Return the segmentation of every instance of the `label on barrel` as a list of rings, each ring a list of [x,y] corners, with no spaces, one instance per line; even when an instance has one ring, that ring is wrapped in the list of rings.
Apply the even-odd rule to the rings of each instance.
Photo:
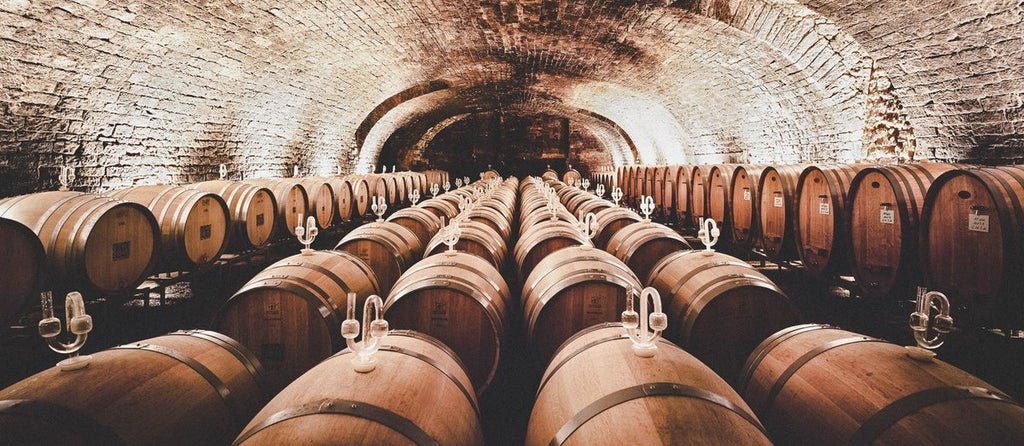
[[[880,209],[880,222],[883,224],[895,224],[895,211],[891,209]]]
[[[743,192],[743,200],[746,201],[751,201],[751,191],[748,189],[744,189]]]
[[[608,320],[604,317],[605,309],[605,299],[600,296],[590,296],[588,299],[584,309],[585,312],[584,317],[584,324],[588,326],[605,322]]]
[[[261,213],[256,215],[256,225],[259,226],[263,226],[265,222],[264,214]]]
[[[785,205],[784,204],[783,197],[779,196],[775,196],[774,199],[773,203],[774,207],[781,208]]]
[[[989,215],[971,214],[969,216],[969,223],[968,227],[969,231],[989,233]]]
[[[130,258],[130,241],[126,241],[124,242],[116,243],[112,244],[112,260],[116,261]]]
[[[263,320],[282,320],[281,308],[280,303],[276,301],[272,301],[270,302],[264,302]]]
[[[201,226],[200,227],[200,240],[206,240],[211,238],[212,236],[212,225],[203,225]]]
[[[450,317],[450,303],[447,298],[435,297],[431,303],[431,310],[430,314],[431,320],[431,329],[448,328]]]
[[[819,214],[824,215],[829,215],[830,213],[830,204],[828,203],[820,203],[819,206]]]

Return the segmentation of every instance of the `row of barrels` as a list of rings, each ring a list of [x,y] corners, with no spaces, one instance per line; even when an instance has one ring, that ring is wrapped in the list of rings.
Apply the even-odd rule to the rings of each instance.
[[[654,443],[769,443],[794,444],[904,442],[927,437],[929,443],[952,444],[983,438],[992,444],[1019,440],[1024,434],[1024,409],[994,387],[939,361],[920,363],[906,355],[903,348],[875,339],[823,325],[793,325],[799,319],[780,289],[746,263],[724,254],[689,250],[671,229],[651,222],[631,221],[614,233],[605,247],[663,295],[670,328],[664,335],[684,349],[663,341],[654,360],[631,359],[630,341],[618,324],[593,325],[574,334],[556,351],[541,381],[530,423],[527,444],[560,444],[571,438],[584,444],[639,440]],[[569,213],[591,199],[579,200],[580,191],[562,187],[559,194]],[[629,421],[640,417],[651,421],[648,428]],[[976,411],[966,420],[955,416],[958,411]],[[648,261],[637,261],[629,253],[652,256]],[[833,376],[842,377],[839,384],[829,384]],[[650,403],[627,402],[647,397]],[[708,406],[721,415],[707,415]],[[552,252],[552,257],[576,248]],[[715,372],[734,384],[732,389]]]
[[[1024,322],[1024,301],[1017,292],[1024,279],[1024,225],[1024,168],[1017,166],[978,167],[938,163],[919,163],[878,167],[866,164],[806,166],[802,165],[760,167],[741,165],[634,167],[619,168],[619,182],[629,197],[652,195],[663,216],[691,226],[698,217],[710,217],[719,222],[723,234],[738,248],[760,247],[774,260],[800,259],[805,270],[816,275],[854,275],[861,295],[876,298],[906,294],[918,284],[946,293],[964,318],[987,326],[1018,326]]]
[[[768,438],[783,443],[821,443],[852,439],[859,443],[915,437],[959,443],[969,440],[1020,442],[1022,409],[992,387],[938,361],[921,367],[901,353],[903,349],[826,326],[794,326],[769,337],[751,354],[736,387],[745,399],[693,356],[668,342],[659,343],[659,353],[653,358],[635,358],[620,325],[592,324],[568,338],[554,353],[541,382],[527,434],[527,444],[601,444],[624,440],[675,444],[690,443],[769,444]],[[279,394],[247,425],[235,444],[279,444],[340,438],[390,444],[411,440],[423,444],[481,444],[481,438],[471,380],[457,354],[429,336],[393,331],[379,353],[381,364],[369,375],[353,371],[349,351],[343,351],[314,367]],[[448,280],[454,277],[475,277],[471,270],[456,266],[459,274],[431,274],[435,289],[459,288]],[[604,268],[582,267],[583,274],[569,274],[554,283],[584,279],[599,282]],[[539,261],[532,274],[544,273],[546,261],[572,249],[601,251],[582,245],[556,249]],[[423,260],[423,268],[454,267],[460,252],[435,261]],[[970,416],[958,415],[955,423],[929,424],[933,416],[966,411]],[[620,229],[611,238],[620,246],[629,245],[627,236]],[[601,262],[625,265],[618,257],[608,255]],[[579,312],[571,311],[554,323],[563,323]],[[830,381],[834,374],[845,376],[840,386]],[[487,294],[488,286],[478,283],[476,294]],[[462,321],[462,313],[450,313],[447,319]],[[878,360],[865,363],[862,349]],[[480,262],[473,270],[487,270],[488,262]],[[675,253],[700,258],[690,250]],[[646,222],[629,227],[662,226]],[[393,307],[385,312],[390,321]],[[674,325],[682,318],[671,316]]]
[[[251,348],[265,365],[270,386],[274,391],[279,390],[318,362],[346,346],[339,330],[345,315],[347,293],[354,293],[359,297],[358,308],[370,294],[386,297],[395,289],[401,276],[409,271],[425,256],[429,256],[443,247],[438,234],[444,220],[449,220],[457,215],[460,201],[476,199],[468,190],[477,187],[472,184],[391,214],[387,220],[367,223],[353,229],[340,240],[333,250],[307,252],[280,260],[257,274],[230,297],[214,318],[213,327]]]
[[[477,396],[487,388],[496,371],[512,298],[498,268],[507,253],[490,249],[492,243],[507,245],[513,216],[516,180],[511,179],[483,194],[485,179],[392,215],[387,222],[367,224],[355,229],[336,249],[369,253],[369,264],[376,256],[371,253],[386,251],[367,244],[360,247],[352,243],[396,230],[399,223],[421,238],[413,250],[422,253],[423,259],[399,270],[380,269],[378,264],[360,275],[371,276],[376,272],[384,298],[384,316],[392,330],[376,355],[378,364],[371,373],[358,373],[352,366],[353,351],[345,349],[327,358],[323,352],[284,360],[295,368],[286,376],[277,376],[272,390],[283,388],[237,437],[235,444],[288,444],[310,442],[366,442],[376,444],[397,444],[410,440],[418,444],[482,444]],[[453,242],[433,222],[443,218],[475,236],[459,239],[449,251],[443,241]],[[264,275],[315,281],[307,274],[268,271]],[[282,327],[287,331],[315,338],[317,333],[302,333],[309,321]],[[253,298],[242,293],[248,285],[231,299]],[[326,270],[335,271],[333,266],[311,261]],[[255,330],[260,321],[250,321],[247,330]],[[261,357],[270,374],[273,362]],[[301,348],[301,340],[283,348]],[[456,249],[463,242],[472,252]],[[340,333],[335,325],[330,331],[337,337]],[[363,298],[367,292],[351,290]],[[274,333],[274,327],[258,329]],[[227,333],[234,329],[221,324]],[[333,255],[326,252],[311,255]]]
[[[390,196],[389,203],[397,204],[408,198],[405,191],[424,190],[426,175],[408,172],[393,174],[320,178],[252,180],[245,182],[217,180],[182,186],[154,185],[116,190],[103,195],[74,192],[43,192],[0,200],[0,247],[16,255],[0,262],[0,322],[14,318],[32,300],[44,282],[66,287],[116,294],[131,290],[153,272],[196,268],[214,261],[225,251],[235,252],[264,247],[273,237],[288,237],[302,215],[315,216],[319,227],[326,228],[366,214],[371,195]]]

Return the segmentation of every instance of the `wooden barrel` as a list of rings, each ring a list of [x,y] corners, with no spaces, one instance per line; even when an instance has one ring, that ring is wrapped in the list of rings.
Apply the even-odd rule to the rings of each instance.
[[[589,200],[595,196],[589,192],[579,191],[561,202],[565,205],[565,206],[569,212],[575,215],[578,208],[581,204]]]
[[[551,254],[566,247],[575,246],[592,246],[591,242],[582,236],[578,228],[574,225],[561,220],[545,220],[530,227],[522,233],[513,250],[513,254],[518,268],[519,279],[528,277],[532,272],[538,263]]]
[[[326,229],[331,227],[334,222],[336,213],[336,200],[335,193],[330,183],[323,178],[310,177],[301,179],[299,182],[307,192],[308,196],[308,207],[305,213],[305,218],[312,215],[316,218],[317,226],[321,229]]]
[[[139,204],[149,209],[157,220],[161,233],[158,266],[162,271],[170,271],[183,268],[188,269],[215,261],[227,247],[231,219],[227,205],[219,195],[191,188],[163,185],[154,185],[129,188],[107,193],[110,197]]]
[[[520,237],[536,225],[551,220],[551,214],[548,209],[544,208],[528,213],[521,213],[520,230],[519,228]],[[574,225],[578,224],[577,218],[561,205],[557,205],[555,214],[556,220],[564,222],[570,225]]]
[[[567,184],[570,184],[577,187],[582,179],[582,176],[580,172],[570,166],[568,170],[562,175],[562,181]]]
[[[260,179],[246,181],[251,184],[265,187],[271,190],[277,206],[275,215],[276,223],[276,232],[275,237],[282,238],[293,236],[294,230],[297,226],[305,224],[305,218],[309,208],[308,192],[296,179],[287,178],[285,179]],[[303,221],[299,222],[302,215]]]
[[[387,199],[389,204],[397,204],[405,202],[406,192],[404,188],[404,183],[398,173],[384,174],[384,178],[388,185],[388,192]]]
[[[942,173],[957,167],[950,164],[923,163],[882,167],[865,168],[858,173],[851,184],[848,199],[850,210],[850,245],[851,261],[858,288],[865,297],[883,297],[893,293],[913,296],[912,288],[921,276],[918,254],[918,235],[919,217],[927,191],[934,179]]]
[[[507,243],[511,240],[512,230],[510,219],[499,211],[491,207],[485,206],[478,203],[466,214],[466,218],[470,220],[479,222],[491,227],[499,233],[505,243]]]
[[[602,210],[610,208],[614,206],[612,202],[602,199],[594,197],[580,204],[577,208],[575,216],[579,220],[583,220],[588,213],[594,213],[595,215]]]
[[[45,251],[36,234],[26,226],[16,221],[0,217],[0,250],[4,255],[0,256],[0,325],[13,321],[37,296],[44,283],[44,274],[46,266],[46,256]]]
[[[798,315],[783,291],[772,281],[742,260],[716,252],[706,254],[702,251],[678,251],[667,256],[652,269],[646,283],[660,291],[665,311],[671,322],[664,336],[688,351],[730,382],[735,381],[746,359],[756,346],[773,333],[798,322]]]
[[[689,205],[690,217],[690,224],[694,227],[698,227],[700,218],[707,217],[708,190],[709,186],[708,180],[711,166],[707,165],[697,165],[692,167],[690,174],[690,201]]]
[[[651,186],[649,193],[653,200],[655,205],[655,215],[659,216],[663,215],[665,207],[664,187],[665,183],[665,178],[667,171],[667,166],[655,166],[651,168],[649,173],[652,175]]]
[[[642,192],[643,196],[653,196],[654,192],[656,174],[659,168],[658,166],[645,166],[642,170],[642,178],[641,182]]]
[[[674,207],[673,211],[675,220],[687,227],[690,221],[690,183],[691,167],[686,165],[676,166],[674,201]]]
[[[663,166],[664,178],[661,189],[662,199],[661,210],[660,217],[668,219],[674,214],[676,184],[678,172],[677,166]]]
[[[489,169],[481,173],[481,179],[486,180],[490,180],[498,178],[502,177],[501,176],[501,174],[497,171],[493,169]]]
[[[564,248],[545,257],[523,283],[522,293],[524,326],[537,364],[547,364],[559,345],[574,334],[587,327],[606,322],[617,321],[625,309],[625,298],[627,289],[641,290],[641,285],[634,273],[622,262],[610,254],[599,249],[583,246]]]
[[[427,170],[422,173],[425,175],[426,183],[425,187],[429,191],[432,185],[437,184],[440,189],[443,189],[443,183],[446,181],[448,176],[447,172],[439,170]]]
[[[352,198],[354,218],[359,218],[368,214],[371,208],[370,200],[373,195],[373,190],[371,190],[370,183],[366,177],[361,175],[350,175],[344,178],[350,182],[352,189]]]
[[[116,200],[106,196],[76,192],[43,192],[0,200],[0,217],[17,221],[36,233],[46,252],[48,279],[68,288],[80,287],[105,293],[115,294],[132,290],[152,272],[158,258],[160,229],[151,211],[138,204]]]
[[[335,196],[335,202],[336,218],[335,222],[339,224],[351,221],[353,217],[355,207],[353,199],[352,183],[344,177],[334,176],[332,177],[327,177],[326,181],[330,184]]]
[[[595,220],[598,224],[598,229],[593,239],[594,246],[604,249],[615,234],[623,228],[627,226],[642,221],[642,218],[634,212],[628,209],[619,207],[610,207],[595,214]]]
[[[1024,286],[1024,184],[1024,169],[1018,166],[1002,166],[950,171],[938,177],[927,194],[921,217],[920,249],[927,286],[946,293],[957,312],[956,317],[963,315],[986,326],[1020,326],[1024,319],[1024,299],[1020,299],[1020,291]]]
[[[308,255],[296,255],[280,260],[258,273],[235,293],[216,314],[212,323],[213,328],[233,338],[254,352],[266,368],[269,394],[273,394],[320,361],[345,347],[345,340],[341,337],[340,326],[346,316],[347,292],[357,293],[360,310],[366,297],[381,293],[375,272],[363,261],[347,252],[327,251],[314,251]]]
[[[904,348],[881,340],[827,326],[803,325],[784,329],[763,342],[750,357],[738,389],[765,424],[775,441],[781,444],[923,444],[946,445],[975,444],[1021,444],[1024,440],[1024,408],[987,383],[941,361],[922,362],[909,358]]]
[[[456,250],[479,256],[491,263],[500,271],[503,267],[508,253],[507,245],[502,240],[499,234],[491,227],[475,221],[461,221],[460,226],[461,233],[458,242],[452,247]],[[448,249],[443,240],[443,233],[440,232],[430,240],[426,246],[424,257],[439,254]]]
[[[732,217],[731,212],[733,199],[731,186],[734,173],[738,164],[719,164],[711,167],[708,178],[707,203],[707,215],[716,221],[719,227],[723,241],[729,241],[732,233]]]
[[[221,180],[216,180],[194,184],[195,189],[220,195],[227,204],[231,220],[231,226],[228,249],[237,252],[266,246],[275,232],[276,224],[276,201],[272,193],[269,189],[240,182]]]
[[[766,167],[760,175],[758,189],[759,207],[759,226],[761,230],[761,244],[766,255],[774,261],[792,260],[796,258],[796,252],[794,240],[793,216],[796,203],[796,185],[803,166],[785,166]]]
[[[403,444],[464,445],[471,446],[483,444],[477,401],[459,358],[442,343],[423,334],[401,330],[390,331],[375,356],[378,362],[374,370],[368,373],[359,373],[352,364],[353,351],[347,349],[324,361],[299,378],[271,400],[252,420],[232,445],[357,444],[395,445]]]
[[[426,209],[419,207],[410,207],[397,211],[387,218],[388,222],[396,223],[412,231],[419,239],[422,245],[425,247],[440,229],[442,225],[441,219],[432,212]]]
[[[730,187],[731,191],[731,239],[733,244],[742,249],[753,248],[760,237],[758,218],[758,208],[759,200],[757,195],[758,187],[758,182],[762,168],[746,165],[740,165],[734,170]]]
[[[511,303],[509,290],[499,271],[489,262],[475,255],[452,251],[425,258],[404,274],[395,285],[385,304],[385,315],[392,327],[419,331],[436,338],[452,348],[465,363],[467,372],[478,396],[488,387],[497,370]]]
[[[362,225],[348,233],[338,244],[334,249],[349,252],[361,258],[376,274],[379,285],[379,290],[382,296],[390,292],[392,286],[402,273],[414,264],[422,256],[423,246],[415,233],[397,223],[387,222],[375,222]]]
[[[72,371],[61,371],[55,367],[41,372],[0,391],[0,430],[3,444],[152,445],[224,445],[234,437],[265,401],[261,391],[262,374],[260,364],[247,349],[222,334],[201,330],[176,332],[94,353],[88,367]]]
[[[645,278],[650,274],[652,268],[666,256],[676,251],[692,249],[682,236],[669,227],[654,222],[643,222],[622,227],[609,241],[605,250],[627,264],[638,277]]]
[[[443,220],[448,220],[458,215],[459,211],[457,207],[450,202],[442,199],[439,198],[435,199],[429,199],[419,204],[419,207],[429,210]]]
[[[685,351],[662,339],[657,343],[658,349],[652,358],[640,358],[632,353],[632,342],[619,322],[592,326],[577,334],[561,346],[543,375],[528,425],[526,446],[573,444],[578,445],[643,444],[678,445],[688,444],[745,445],[771,445],[763,427],[750,408],[732,388],[705,365]]]
[[[847,220],[847,197],[853,179],[861,167],[854,165],[837,165],[833,166],[810,166],[803,170],[797,184],[797,204],[794,209],[795,231],[794,240],[798,254],[806,270],[814,274],[821,275],[840,273],[846,271],[848,258],[844,253],[848,251],[847,242],[849,238]]]

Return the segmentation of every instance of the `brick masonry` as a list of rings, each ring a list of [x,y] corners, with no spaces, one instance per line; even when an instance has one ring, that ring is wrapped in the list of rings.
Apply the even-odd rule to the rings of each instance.
[[[428,1],[392,0],[197,2],[70,0],[1,0],[0,5],[0,197],[54,188],[59,165],[77,167],[77,190],[103,190],[151,182],[183,183],[214,178],[219,163],[227,163],[234,178],[288,175],[297,164],[304,175],[359,170],[383,162],[409,166],[462,161],[459,133],[499,114],[515,121],[516,148],[545,135],[546,123],[569,119],[570,161],[583,169],[632,162],[831,162],[890,156],[991,163],[1024,161],[1024,2],[1006,0],[915,2],[717,0],[649,1]],[[541,147],[526,159],[543,159]]]

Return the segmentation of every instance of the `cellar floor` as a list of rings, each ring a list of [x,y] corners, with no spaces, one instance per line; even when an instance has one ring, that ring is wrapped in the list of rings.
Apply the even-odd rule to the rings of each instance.
[[[212,315],[227,298],[258,271],[275,260],[297,252],[298,244],[284,243],[252,261],[234,266],[230,270],[196,274],[191,280],[168,288],[163,305],[156,297],[151,298],[148,306],[140,299],[130,301],[92,300],[86,308],[95,319],[95,328],[83,352],[87,353],[185,328],[207,328]],[[814,279],[802,270],[761,262],[751,252],[746,258],[782,287],[800,310],[806,322],[828,323],[849,330],[883,338],[901,345],[910,345],[914,341],[906,321],[913,310],[912,296],[895,297],[883,303],[864,301],[832,283]],[[486,440],[488,445],[517,445],[522,444],[537,385],[542,371],[529,356],[519,315],[513,314],[497,375],[480,401]],[[989,382],[1018,400],[1024,400],[1024,378],[1019,367],[1024,363],[1024,338],[1003,335],[978,328],[957,330],[938,352],[938,357]],[[38,310],[23,317],[20,322],[0,329],[0,387],[4,387],[53,365],[61,357],[50,351],[36,333]],[[324,232],[314,247],[330,249],[348,228]],[[519,286],[510,280],[510,289],[517,294]],[[506,278],[514,278],[514,273],[505,271]]]

